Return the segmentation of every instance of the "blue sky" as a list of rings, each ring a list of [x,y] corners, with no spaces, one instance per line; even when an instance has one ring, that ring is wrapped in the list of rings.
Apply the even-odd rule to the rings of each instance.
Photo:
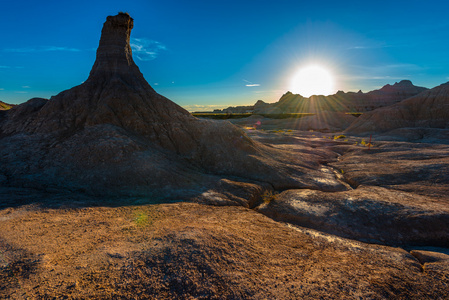
[[[235,105],[253,104],[259,99],[269,102],[276,102],[282,94],[291,89],[291,79],[302,66],[319,63],[334,75],[335,90],[354,91],[361,89],[365,92],[404,79],[411,79],[414,84],[431,88],[449,80],[449,1],[435,1],[256,1],[177,1],[173,0],[155,1],[6,1],[0,0],[2,10],[0,56],[0,100],[11,103],[21,103],[33,97],[49,98],[84,81],[93,65],[103,23],[108,15],[114,15],[121,11],[128,12],[134,19],[132,38],[134,60],[148,81],[158,92],[191,111],[208,110]]]

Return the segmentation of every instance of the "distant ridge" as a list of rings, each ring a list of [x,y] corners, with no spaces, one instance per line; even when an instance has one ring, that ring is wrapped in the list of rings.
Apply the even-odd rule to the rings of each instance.
[[[382,133],[401,128],[430,128],[449,129],[449,82],[443,84],[393,105],[375,110],[364,114],[348,127],[346,131],[349,134],[376,133]]]
[[[268,104],[259,99],[254,106],[243,106],[231,107],[221,110],[216,110],[213,112],[236,113],[243,113],[245,112],[266,114],[295,113],[318,113],[324,111],[351,112],[365,112],[397,103],[403,100],[416,95],[429,89],[422,87],[414,86],[410,80],[403,80],[392,85],[388,84],[379,89],[364,93],[360,91],[356,93],[339,91],[336,94],[327,96],[319,95],[315,95],[308,98],[288,92],[281,96],[278,102]]]

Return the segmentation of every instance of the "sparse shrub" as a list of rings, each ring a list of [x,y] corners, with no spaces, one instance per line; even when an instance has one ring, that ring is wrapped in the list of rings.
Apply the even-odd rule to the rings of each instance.
[[[339,136],[334,136],[334,140],[336,140],[341,138],[345,138],[347,136],[343,135],[337,135]]]
[[[373,144],[365,141],[363,138],[362,141],[360,143],[361,146],[369,147],[373,147]],[[354,144],[357,145],[357,144],[358,143]]]
[[[277,194],[275,191],[274,193],[271,191],[265,191],[262,195],[262,199],[263,203],[267,205],[272,202],[272,201],[276,199],[277,195]]]
[[[143,212],[138,212],[140,213],[136,213],[134,221],[137,226],[142,227],[148,225],[149,221],[149,215]]]

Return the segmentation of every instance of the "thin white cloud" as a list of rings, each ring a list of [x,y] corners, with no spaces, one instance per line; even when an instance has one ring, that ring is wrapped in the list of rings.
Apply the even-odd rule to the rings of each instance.
[[[44,52],[64,51],[69,52],[79,52],[82,50],[75,48],[66,47],[50,46],[38,46],[36,47],[13,48],[9,48],[2,50],[6,52],[23,53]]]
[[[384,42],[374,41],[370,41],[372,42],[368,42],[354,45],[347,48],[347,50],[360,50],[379,49],[390,48],[407,47],[411,47],[415,45],[409,43],[407,44],[402,43],[394,44],[387,44]]]
[[[22,94],[29,93],[26,91],[17,91],[14,93]]]
[[[346,49],[351,50],[359,50],[376,49],[389,48],[396,47],[400,47],[400,45],[367,45],[361,46],[363,45],[358,45],[356,46],[349,47]]]
[[[31,87],[29,86],[22,86],[22,88],[29,89]]]
[[[148,61],[153,60],[158,57],[161,52],[167,50],[166,46],[159,42],[145,38],[131,38],[130,45],[133,52],[134,57],[142,61]]]
[[[354,81],[357,80],[399,80],[408,79],[403,76],[367,76],[363,75],[359,76],[355,75],[356,76],[340,76],[341,79]]]
[[[362,49],[366,49],[369,47],[363,46],[351,46],[353,47],[349,47],[348,50],[357,50]]]
[[[0,69],[12,68],[10,66],[0,66]]]
[[[404,63],[398,63],[396,64],[381,64],[372,66],[360,65],[353,65],[352,67],[364,72],[370,72],[370,73],[382,71],[383,72],[388,71],[388,72],[397,70],[402,71],[420,71],[428,69],[426,67],[414,64]]]
[[[427,70],[427,67],[414,64],[403,63],[391,64],[380,64],[372,66],[363,65],[353,65],[349,67],[352,69],[352,75],[342,75],[338,78],[345,80],[357,81],[358,80],[398,80],[409,79],[415,74]]]
[[[0,91],[3,91],[4,89],[5,88],[0,88]]]
[[[260,86],[260,84],[254,83],[245,79],[242,80],[248,84],[244,85],[248,87],[253,87]]]

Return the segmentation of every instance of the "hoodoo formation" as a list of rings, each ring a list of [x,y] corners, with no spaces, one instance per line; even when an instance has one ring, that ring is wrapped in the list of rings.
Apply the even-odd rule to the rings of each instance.
[[[4,184],[11,186],[41,188],[58,188],[80,190],[95,194],[147,195],[169,197],[195,197],[215,185],[223,187],[222,180],[245,182],[252,186],[270,186],[276,189],[305,187],[326,190],[345,190],[344,186],[330,174],[320,172],[322,156],[313,154],[299,158],[285,151],[266,146],[249,138],[241,129],[229,123],[198,119],[173,102],[157,93],[146,81],[133,60],[129,42],[134,20],[125,12],[114,16],[109,16],[104,24],[95,62],[88,78],[83,84],[62,92],[49,100],[35,98],[10,110],[0,121],[0,137],[4,146],[0,151]],[[326,180],[315,179],[324,176]]]

